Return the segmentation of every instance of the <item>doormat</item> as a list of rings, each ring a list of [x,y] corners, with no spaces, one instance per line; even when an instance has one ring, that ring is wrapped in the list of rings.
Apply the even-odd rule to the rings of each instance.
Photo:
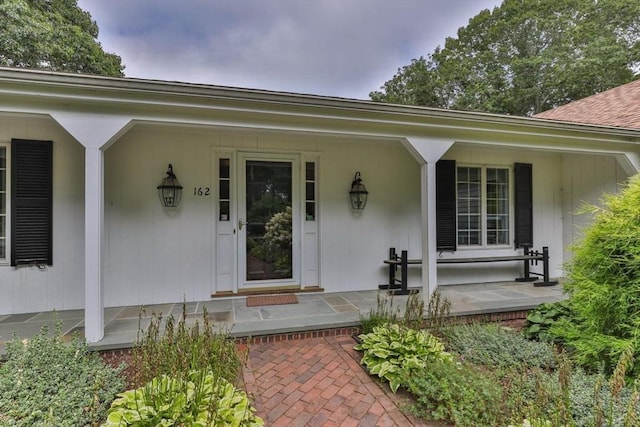
[[[246,299],[246,306],[249,307],[264,306],[272,305],[295,304],[299,303],[295,294],[281,294],[279,295],[270,295],[248,296]]]

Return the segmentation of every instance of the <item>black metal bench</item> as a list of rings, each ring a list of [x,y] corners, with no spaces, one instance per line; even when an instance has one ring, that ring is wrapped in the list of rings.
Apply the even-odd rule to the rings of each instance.
[[[549,254],[548,247],[544,246],[541,252],[537,251],[532,251],[528,247],[524,247],[524,254],[501,256],[458,258],[440,258],[436,260],[437,264],[460,264],[516,261],[522,261],[524,266],[523,276],[515,279],[518,282],[535,282],[533,286],[550,286],[557,285],[558,282],[549,278]],[[407,285],[408,265],[422,265],[422,259],[408,259],[408,251],[403,250],[399,256],[396,252],[395,248],[389,248],[389,258],[382,262],[389,265],[389,279],[388,284],[379,285],[379,289],[386,289],[396,295],[405,295],[418,291],[414,289],[408,289]],[[543,265],[543,273],[530,272],[530,265],[533,263],[537,264],[540,260]],[[400,267],[400,278],[396,277],[398,267]],[[531,275],[542,277],[541,281]]]

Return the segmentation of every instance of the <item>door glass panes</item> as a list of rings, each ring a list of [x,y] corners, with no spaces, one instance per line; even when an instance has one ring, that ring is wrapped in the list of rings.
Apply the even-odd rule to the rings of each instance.
[[[316,215],[316,183],[315,162],[306,162],[305,167],[305,207],[306,217],[305,217],[307,221],[315,221]]]
[[[221,158],[219,161],[219,187],[218,191],[219,205],[219,221],[230,221],[230,158]]]
[[[292,263],[292,215],[292,163],[284,161],[260,161],[246,160],[246,277],[248,281],[287,279],[293,278]]]
[[[482,245],[481,214],[482,216],[481,205],[482,196],[481,191],[481,168],[471,167],[457,167],[457,210],[458,232],[458,245]]]

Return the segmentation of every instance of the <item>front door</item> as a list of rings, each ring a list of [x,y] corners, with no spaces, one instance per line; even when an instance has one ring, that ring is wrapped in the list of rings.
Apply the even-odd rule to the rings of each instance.
[[[292,156],[240,154],[239,180],[240,188],[238,213],[239,269],[240,286],[245,288],[260,287],[278,287],[299,285],[298,251],[296,225],[299,212],[296,193],[297,169],[298,160]]]

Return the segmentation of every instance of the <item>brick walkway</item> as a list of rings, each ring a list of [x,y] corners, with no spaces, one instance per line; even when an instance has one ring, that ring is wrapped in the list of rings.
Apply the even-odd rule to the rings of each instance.
[[[251,345],[244,376],[245,387],[254,397],[258,415],[264,419],[267,426],[430,426],[404,413],[397,407],[402,398],[382,389],[387,385],[380,385],[362,369],[358,362],[361,356],[351,348],[356,344],[350,335],[285,341]]]

